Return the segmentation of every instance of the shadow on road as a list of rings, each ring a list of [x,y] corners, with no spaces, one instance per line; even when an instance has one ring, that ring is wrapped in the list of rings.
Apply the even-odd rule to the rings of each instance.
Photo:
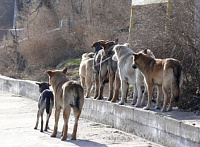
[[[82,146],[87,147],[85,146],[90,147],[95,147],[93,146],[98,147],[107,147],[107,145],[92,141],[88,140],[76,139],[78,140],[70,140],[71,136],[70,132],[69,134],[68,132],[68,136],[67,140],[63,141],[65,142],[69,142],[76,145],[80,147],[84,147]],[[61,135],[62,133],[58,131],[56,137],[53,137],[59,139],[61,138]],[[52,134],[52,130],[50,129],[51,130],[46,132],[46,131],[42,132],[50,136]]]
[[[77,139],[79,140],[66,140],[66,141],[74,144],[80,147],[84,146],[85,147],[85,146],[90,147],[95,147],[93,146],[98,147],[107,147],[107,145],[95,142],[88,140],[81,140]]]

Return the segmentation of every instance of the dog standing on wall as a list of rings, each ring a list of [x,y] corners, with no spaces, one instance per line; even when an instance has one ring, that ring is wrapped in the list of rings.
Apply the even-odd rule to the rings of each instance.
[[[85,87],[86,85],[86,93],[85,97],[88,98],[90,97],[91,87],[92,89],[93,77],[93,67],[94,57],[93,59],[94,53],[90,52],[92,53],[84,53],[82,56],[82,58],[79,69],[79,74],[82,87]]]
[[[156,86],[161,87],[164,95],[164,102],[163,107],[161,111],[163,112],[167,110],[166,109],[168,101],[167,95],[169,91],[170,88],[171,92],[171,96],[168,111],[172,110],[172,101],[178,102],[177,101],[179,100],[180,88],[182,81],[182,73],[183,75],[182,67],[179,61],[175,59],[171,58],[161,59],[156,59],[147,55],[146,56],[147,50],[143,50],[143,52],[135,53],[133,53],[134,57],[134,61],[132,67],[135,68],[139,68],[144,75],[148,88],[148,103],[146,107],[143,109],[150,109],[152,98],[153,85],[158,85]]]
[[[117,44],[118,40],[114,41],[109,41],[99,40],[101,41],[94,42],[92,46],[92,49],[94,46],[95,50],[94,61],[93,68],[94,66],[95,88],[95,96],[94,98],[99,100],[103,98],[104,83],[105,85],[107,75],[109,75],[109,96],[108,100],[112,102],[115,102],[117,98],[118,100],[119,94],[119,90],[120,86],[119,77],[118,78],[116,77],[117,67],[117,62],[113,61],[112,60],[112,55],[114,55],[109,53],[112,53],[112,48]],[[115,94],[113,91],[113,86],[114,80],[115,78]],[[113,94],[113,92],[114,93],[114,97]]]
[[[115,53],[112,59],[118,62],[119,75],[120,75],[121,82],[122,88],[121,86],[122,93],[121,97],[122,97],[120,102],[119,103],[120,105],[124,105],[126,97],[127,97],[127,91],[129,87],[129,83],[130,84],[134,85],[134,90],[133,88],[134,93],[133,98],[133,102],[130,104],[135,104],[136,107],[138,107],[145,104],[145,95],[147,92],[146,84],[144,84],[144,78],[140,70],[139,69],[135,69],[129,68],[132,66],[133,60],[133,51],[128,46],[128,44],[123,44],[125,45],[116,45],[113,50]],[[142,97],[142,90],[141,88],[143,84],[145,86],[145,90]],[[137,102],[136,101],[136,97],[138,97]],[[149,52],[149,54],[150,54],[152,55],[153,54]]]
[[[46,123],[44,131],[47,131],[48,127],[49,118],[50,118],[52,111],[52,110],[54,103],[54,97],[53,93],[49,88],[49,83],[40,83],[38,82],[35,84],[39,85],[39,92],[41,93],[39,98],[38,105],[38,109],[39,107],[37,114],[37,119],[36,124],[34,129],[37,129],[40,115],[41,117],[41,127],[40,131],[43,132],[43,118],[44,110],[46,109],[47,116]]]
[[[60,114],[61,109],[63,109],[63,115],[64,123],[62,132],[62,136],[61,140],[65,140],[67,139],[68,127],[68,122],[71,110],[71,108],[73,109],[75,120],[73,131],[71,139],[74,140],[76,140],[76,136],[78,124],[78,121],[81,114],[82,109],[84,102],[84,90],[82,86],[75,81],[72,81],[70,80],[66,77],[67,67],[62,70],[48,70],[47,73],[49,76],[50,84],[52,85],[55,96],[55,123],[53,132],[51,136],[52,137],[56,137],[58,126],[58,122]]]

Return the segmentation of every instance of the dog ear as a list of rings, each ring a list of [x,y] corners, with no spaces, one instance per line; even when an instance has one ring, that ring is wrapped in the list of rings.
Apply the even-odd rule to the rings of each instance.
[[[118,42],[118,38],[116,38],[115,41],[116,45]]]
[[[47,70],[46,73],[50,76],[54,75],[52,74],[54,73],[50,70]]]
[[[145,54],[147,54],[147,49],[144,49],[143,52]]]
[[[48,81],[48,86],[52,86],[51,85]]]
[[[42,84],[40,82],[36,82],[36,84],[40,86]]]
[[[117,61],[117,56],[115,54],[112,56],[112,60]]]
[[[65,74],[67,73],[67,67],[66,67],[61,71]]]
[[[109,43],[107,42],[105,43],[101,43],[101,46],[104,48],[102,49],[106,49],[109,45]]]
[[[97,42],[93,42],[92,46],[90,47],[92,48],[96,46]]]
[[[136,56],[139,54],[133,52],[133,55]]]

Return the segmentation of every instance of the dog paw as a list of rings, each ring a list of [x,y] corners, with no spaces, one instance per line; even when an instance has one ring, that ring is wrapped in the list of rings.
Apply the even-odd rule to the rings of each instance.
[[[140,105],[139,104],[135,104],[134,107],[140,107]]]
[[[97,97],[96,101],[97,100],[102,100],[104,98],[100,97]]]
[[[168,108],[167,111],[172,111],[172,108]]]
[[[131,105],[135,105],[135,102],[131,102]]]
[[[43,130],[40,130],[40,132],[43,132]]]
[[[121,101],[117,104],[122,105],[124,105],[124,103],[125,102]]]
[[[65,141],[66,139],[67,138],[61,137],[61,141]]]
[[[76,140],[76,137],[72,137],[71,140]]]
[[[53,134],[49,137],[56,137],[56,134]]]
[[[149,110],[150,108],[146,106],[146,107],[143,108],[143,110]]]
[[[166,109],[161,109],[161,112],[166,112]]]
[[[34,127],[34,129],[37,129],[37,127]]]
[[[111,101],[112,99],[113,98],[108,98],[107,101]]]
[[[158,106],[156,106],[155,109],[160,109],[160,107]]]
[[[112,98],[111,102],[114,103],[116,102],[115,98],[114,101]]]

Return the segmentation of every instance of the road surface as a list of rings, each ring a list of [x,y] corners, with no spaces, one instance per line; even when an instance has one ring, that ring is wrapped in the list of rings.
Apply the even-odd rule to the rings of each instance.
[[[6,92],[0,91],[0,143],[2,147],[7,147],[11,146],[13,147],[17,146],[22,147],[22,146],[29,147],[37,147],[44,146],[55,147],[59,146],[60,147],[65,146],[95,147],[129,147],[161,147],[161,145],[151,142],[131,134],[126,133],[122,131],[112,128],[109,126],[91,121],[81,118],[80,117],[77,135],[77,140],[70,140],[73,125],[74,121],[73,114],[70,118],[69,123],[68,139],[65,141],[61,141],[60,138],[63,123],[62,114],[61,114],[59,122],[58,133],[56,138],[51,138],[50,135],[52,133],[52,129],[54,124],[54,110],[51,118],[49,123],[50,129],[46,132],[41,133],[39,130],[40,123],[37,130],[33,129],[35,125],[36,120],[37,106],[37,102],[30,99],[14,95]],[[46,121],[46,114],[44,119]]]

